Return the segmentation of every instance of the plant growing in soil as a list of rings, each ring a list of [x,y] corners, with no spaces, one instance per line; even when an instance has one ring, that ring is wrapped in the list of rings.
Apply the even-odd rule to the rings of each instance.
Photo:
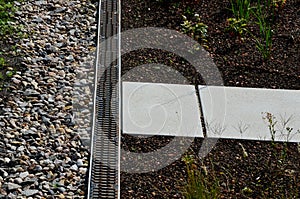
[[[14,0],[0,0],[0,37],[3,38],[8,38],[8,37],[12,38],[19,39],[25,36],[21,31],[21,27],[14,24],[14,20],[13,18],[15,11],[16,13],[16,9],[14,6]],[[0,53],[0,89],[1,91],[4,87],[4,82],[15,74],[16,70],[18,66],[13,64],[9,59],[11,56],[11,52],[14,51],[16,52],[16,46],[11,44],[12,43],[7,44],[4,39],[0,41],[0,48],[1,46]],[[21,1],[23,0],[19,0],[17,1]],[[5,49],[6,51],[2,50]]]
[[[231,0],[231,10],[234,16],[238,21],[242,19],[245,20],[246,24],[249,21],[251,9],[250,4],[250,0],[237,0],[235,1]]]
[[[251,10],[253,14],[257,20],[257,22],[256,22],[259,26],[259,31],[260,37],[257,37],[252,34],[253,37],[255,41],[257,49],[260,51],[264,59],[266,59],[270,58],[272,46],[272,37],[273,35],[272,24],[274,21],[274,10],[270,0],[266,0],[268,1],[264,4],[264,6],[261,5],[260,0],[258,0],[258,3],[255,9]]]
[[[210,181],[208,178],[206,169],[204,169],[204,173],[203,173],[197,168],[194,157],[190,155],[187,155],[181,159],[186,163],[187,173],[187,182],[184,188],[183,194],[186,199],[215,199],[219,198],[220,192],[220,187],[219,182],[216,178],[214,181]]]
[[[4,58],[0,57],[0,69],[2,69],[6,64],[6,62]],[[0,52],[0,54],[1,54],[1,53]]]
[[[182,31],[186,34],[190,36],[200,43],[201,44],[203,44],[208,41],[206,40],[207,34],[207,30],[208,26],[202,22],[201,21],[199,14],[195,14],[194,16],[194,20],[188,20],[188,18],[187,17],[183,15],[183,24],[181,24],[182,28]]]
[[[3,38],[3,36],[11,34],[15,31],[15,28],[12,24],[11,26],[12,18],[12,12],[16,11],[15,10],[13,7],[13,1],[1,0],[0,1],[0,34]]]
[[[237,33],[240,37],[241,36],[246,32],[247,32],[247,23],[245,19],[244,19],[231,18],[227,19],[227,26],[225,30],[229,32]]]
[[[225,30],[226,31],[230,32],[231,34],[235,34],[239,36],[242,41],[244,41],[243,40],[242,36],[248,31],[247,28],[247,26],[249,22],[251,11],[250,0],[236,0],[234,1],[232,0],[230,1],[231,5],[231,9],[230,9],[234,17],[228,18],[226,23],[227,23]]]
[[[268,124],[269,131],[271,136],[272,145],[276,144],[275,143],[275,139],[276,133],[275,126],[277,123],[275,116],[268,112],[264,113],[266,115],[262,117],[264,118],[262,119],[266,120],[266,121]]]
[[[292,118],[292,116],[291,116],[287,118],[281,116],[280,119],[281,128],[279,129],[279,133],[280,133],[282,137],[286,138],[284,141],[282,150],[279,157],[280,160],[285,160],[287,156],[288,146],[288,144],[292,136],[298,133],[300,133],[300,130],[297,130],[294,134],[294,129],[288,126],[288,125]],[[275,137],[278,132],[275,127],[278,123],[279,124],[276,118],[273,114],[267,112],[263,118],[263,119],[267,121],[270,134],[271,134],[271,144],[274,149],[277,149],[278,147],[276,143],[275,142]],[[277,154],[273,154],[276,156],[277,156]]]

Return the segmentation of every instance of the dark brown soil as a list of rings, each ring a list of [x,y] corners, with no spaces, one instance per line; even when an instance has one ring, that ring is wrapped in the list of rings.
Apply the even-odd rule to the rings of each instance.
[[[142,27],[162,27],[180,31],[183,22],[182,15],[186,15],[197,13],[208,28],[207,44],[207,49],[222,75],[225,86],[285,89],[300,90],[300,0],[287,0],[285,6],[275,14],[273,42],[270,59],[263,59],[254,42],[248,34],[244,35],[242,40],[240,36],[225,31],[226,20],[232,16],[229,0],[209,1],[210,0],[188,1],[122,0],[122,31]],[[277,143],[273,145],[269,142],[234,140],[219,140],[215,148],[203,159],[195,164],[199,169],[204,166],[208,169],[208,180],[218,179],[221,191],[219,198],[298,198],[300,191],[300,152],[297,144],[291,143],[284,147],[284,143]],[[185,162],[178,160],[172,164],[158,171],[141,174],[121,173],[121,188],[122,198],[183,198],[182,190],[187,177]],[[122,56],[122,75],[136,66],[148,63],[158,63],[170,66],[185,76],[189,82],[174,82],[172,83],[205,84],[203,78],[192,69],[187,61],[171,53],[160,50],[150,49],[145,49],[132,52]],[[128,151],[145,152],[154,151],[170,142],[174,138],[170,137],[138,138],[125,135],[122,138],[122,148]],[[150,73],[140,77],[126,77],[125,79],[131,81],[162,82],[166,81],[162,74],[154,77]],[[187,154],[197,154],[202,143],[202,139],[195,139]],[[249,24],[249,27],[256,35],[258,31],[255,24]],[[239,143],[243,146],[248,153],[248,157],[243,157],[243,151]],[[287,154],[284,158],[281,154]]]
[[[5,60],[5,64],[4,66],[0,66],[0,77],[1,75],[0,82],[0,101],[7,97],[7,92],[9,92],[10,88],[9,89],[10,80],[11,76],[6,75],[7,71],[11,71],[14,75],[17,71],[24,71],[26,67],[22,63],[22,59],[21,55],[17,55],[13,54],[13,43],[8,43],[4,39],[0,41],[0,47],[1,51],[0,58],[4,58]],[[0,112],[1,114],[1,109]]]

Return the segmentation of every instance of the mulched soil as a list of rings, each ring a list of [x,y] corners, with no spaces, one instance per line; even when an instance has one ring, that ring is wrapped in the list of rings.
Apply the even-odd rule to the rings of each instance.
[[[183,22],[182,15],[189,15],[189,10],[200,15],[201,21],[208,26],[207,46],[205,50],[209,52],[220,72],[224,81],[224,85],[228,86],[300,90],[300,0],[287,0],[285,6],[277,13],[274,28],[273,44],[270,59],[264,60],[249,35],[245,35],[243,42],[240,37],[224,30],[226,26],[226,19],[233,17],[230,11],[230,4],[228,0],[211,1],[207,0],[191,1],[162,1],[122,0],[122,31],[142,27],[162,27],[180,31]],[[269,142],[234,140],[223,140],[219,140],[216,146],[204,159],[196,161],[195,166],[200,169],[205,166],[208,172],[207,178],[211,181],[218,179],[221,192],[219,198],[298,198],[296,194],[300,192],[300,150],[297,144],[289,143],[285,148],[283,143],[277,143],[273,145]],[[185,163],[179,159],[170,165],[157,171],[139,174],[121,173],[121,188],[122,198],[183,198],[182,191],[187,176]],[[126,76],[126,72],[140,65],[150,63],[158,63],[168,65],[182,74],[189,82],[172,82],[176,83],[197,84],[206,84],[201,75],[195,72],[187,61],[176,55],[162,50],[145,49],[132,52],[122,56],[122,74]],[[122,146],[125,150],[143,153],[157,150],[173,140],[173,137],[138,138],[123,134],[122,141]],[[125,80],[134,81],[157,82],[166,82],[165,71],[159,75],[145,74],[141,77],[126,77]],[[187,154],[197,155],[203,139],[195,139]],[[257,34],[258,31],[254,23],[248,26]],[[243,157],[243,152],[241,144],[248,153],[248,157]],[[280,156],[284,152],[286,148],[286,157]]]
[[[5,101],[4,98],[6,98],[8,93],[11,88],[9,87],[10,85],[10,76],[6,76],[7,71],[12,71],[14,74],[16,71],[20,72],[25,70],[26,68],[22,62],[22,58],[21,55],[17,55],[12,49],[14,43],[8,42],[6,41],[8,40],[2,39],[4,40],[0,40],[0,48],[2,53],[0,56],[0,58],[4,58],[6,63],[5,66],[0,67],[1,78],[0,79],[0,102],[1,100]],[[1,111],[0,109],[0,113],[1,115]]]

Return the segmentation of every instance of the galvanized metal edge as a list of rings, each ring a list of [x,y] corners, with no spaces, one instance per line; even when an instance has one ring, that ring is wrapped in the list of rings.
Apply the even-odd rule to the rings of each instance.
[[[118,38],[119,42],[118,49],[118,62],[119,68],[118,78],[119,96],[118,95],[119,103],[119,112],[118,110],[119,118],[119,126],[118,145],[118,199],[120,199],[121,195],[121,177],[120,173],[121,169],[121,134],[123,125],[122,121],[122,101],[122,89],[121,68],[122,70],[121,63],[121,0],[118,0],[118,15],[119,13],[118,20],[119,25],[118,30]]]
[[[90,199],[92,186],[92,180],[91,182],[92,174],[93,161],[94,145],[95,130],[96,124],[96,106],[97,88],[98,72],[99,62],[100,42],[101,42],[99,38],[100,34],[100,29],[101,17],[100,13],[101,9],[102,0],[99,0],[98,7],[98,22],[97,27],[98,25],[97,32],[97,37],[98,35],[97,42],[96,57],[96,61],[94,71],[94,89],[93,102],[92,127],[90,138],[90,157],[89,166],[88,181],[88,185],[87,198]]]

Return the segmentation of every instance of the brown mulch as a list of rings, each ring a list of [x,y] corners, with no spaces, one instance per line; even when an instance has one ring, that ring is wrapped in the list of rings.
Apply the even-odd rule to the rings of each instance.
[[[274,28],[273,44],[270,59],[266,60],[262,58],[253,41],[249,36],[245,35],[243,40],[237,35],[224,31],[227,19],[232,17],[229,0],[210,0],[188,1],[122,0],[122,31],[142,27],[162,27],[180,31],[183,21],[182,16],[191,13],[198,13],[204,23],[208,26],[207,44],[207,50],[221,73],[225,86],[300,90],[300,0],[287,0],[285,6],[277,13]],[[282,143],[273,144],[268,142],[237,140],[226,140],[220,139],[212,151],[203,159],[197,161],[196,166],[200,169],[205,166],[208,172],[208,179],[218,179],[220,187],[220,198],[298,198],[300,191],[300,155],[299,146],[294,143],[290,143],[286,146]],[[121,176],[121,192],[122,198],[183,198],[182,190],[187,177],[185,163],[180,159],[168,166],[154,172],[132,174],[123,172]],[[142,49],[122,56],[122,74],[139,65],[149,63],[158,63],[167,65],[178,71],[186,77],[190,84],[206,84],[200,74],[195,74],[188,62],[174,54],[160,50],[148,49]],[[124,150],[143,153],[159,149],[174,139],[173,137],[166,137],[138,138],[123,134],[122,141],[122,146]],[[135,81],[165,82],[164,77],[159,75],[152,77],[150,72],[142,78],[134,77],[128,80]],[[203,139],[195,139],[187,153],[197,155]],[[248,157],[243,157],[242,145],[248,153]],[[254,24],[248,26],[257,32]]]

